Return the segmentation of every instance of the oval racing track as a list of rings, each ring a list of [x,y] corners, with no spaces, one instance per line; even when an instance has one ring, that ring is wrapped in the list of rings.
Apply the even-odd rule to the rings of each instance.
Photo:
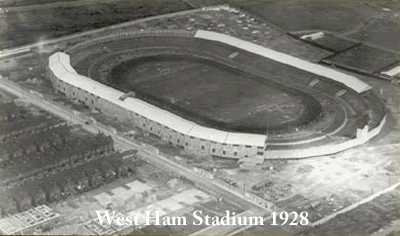
[[[358,104],[337,96],[338,91],[345,90],[346,97],[357,97],[358,93],[340,83],[319,76],[309,79],[297,80],[296,76],[305,77],[305,72],[290,75],[288,71],[282,70],[271,71],[276,64],[269,59],[263,61],[261,57],[236,47],[208,40],[173,36],[166,34],[155,35],[151,32],[150,37],[143,34],[136,37],[124,38],[117,40],[93,40],[71,50],[72,54],[71,63],[79,73],[98,80],[103,83],[108,79],[112,69],[122,63],[137,60],[142,58],[177,55],[183,58],[188,57],[212,61],[222,67],[229,67],[233,70],[239,70],[263,80],[272,81],[280,86],[299,91],[313,97],[321,105],[321,115],[313,118],[307,122],[303,121],[303,127],[294,131],[271,133],[268,138],[270,150],[307,148],[332,143],[336,143],[340,140],[348,140],[354,138],[357,122],[354,118],[362,107],[363,103]],[[318,85],[318,81],[322,84],[329,84],[330,90]],[[311,86],[310,80],[317,81],[317,86]],[[228,57],[234,53],[239,54],[235,59]],[[276,71],[283,73],[277,78]],[[269,69],[263,66],[273,64]],[[189,116],[182,117],[191,120]],[[176,114],[172,109],[168,111]]]
[[[178,54],[177,49],[188,51],[191,42],[183,42],[184,48],[180,47],[176,47],[177,43],[182,43],[182,38],[178,42],[175,37],[169,41],[165,38],[159,38],[160,41],[153,37],[150,43],[148,39],[139,42],[135,39],[129,40],[124,40],[116,42],[104,43],[100,47],[106,47],[110,52],[102,52],[98,53],[99,45],[94,45],[84,51],[78,55],[84,54],[88,55],[87,52],[92,52],[92,54],[83,58],[73,56],[71,61],[76,70],[82,74],[86,74],[88,77],[97,79],[101,82],[105,81],[99,73],[99,68],[108,63],[114,58],[124,57],[124,61],[135,60],[153,55],[165,55]],[[346,111],[338,100],[316,90],[312,90],[302,85],[291,82],[291,83],[280,84],[280,86],[302,91],[298,88],[305,90],[307,94],[312,92],[316,101],[326,100],[323,109],[327,110],[329,106],[333,106],[335,111],[334,115],[335,119],[331,124],[327,124],[323,118],[316,124],[305,126],[301,137],[294,136],[282,138],[276,137],[276,139],[270,138],[269,142],[283,145],[288,144],[297,144],[324,139],[327,134],[334,134],[346,126],[347,121],[346,116]],[[218,56],[214,58],[209,54],[203,51],[202,52],[191,50],[190,54],[182,52],[181,55],[202,58],[218,60]],[[249,70],[245,72],[249,73],[255,73],[256,68]],[[313,132],[311,127],[318,127],[322,126]],[[266,80],[266,75],[262,76],[257,77]],[[225,62],[226,66],[228,65],[232,67],[233,65]],[[230,47],[228,52],[232,52],[233,49]],[[175,46],[168,45],[169,42]],[[227,53],[219,52],[223,55]],[[75,60],[75,58],[80,58],[80,60]],[[307,123],[309,120],[302,122]],[[259,128],[258,133],[261,133]]]

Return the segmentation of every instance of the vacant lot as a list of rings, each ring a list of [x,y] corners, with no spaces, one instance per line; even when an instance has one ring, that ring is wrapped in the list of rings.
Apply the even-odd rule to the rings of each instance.
[[[300,1],[232,1],[231,4],[241,8],[266,20],[288,31],[313,30],[323,30],[338,33],[345,33],[349,37],[366,42],[372,43],[398,52],[399,44],[399,22],[398,17],[399,5],[398,1]]]
[[[231,3],[240,7],[260,17],[261,17],[282,28],[289,31],[308,30],[308,29],[325,30],[339,32],[349,30],[357,25],[367,18],[374,14],[374,9],[368,5],[361,1],[347,1],[343,2],[331,1],[251,1],[236,1]]]
[[[139,0],[137,1],[126,1],[114,3],[100,3],[76,7],[64,7],[40,9],[25,11],[9,12],[5,14],[0,14],[0,49],[10,48],[36,42],[40,40],[58,37],[74,33],[103,27],[114,24],[141,18],[174,12],[191,9],[191,7],[182,1],[172,0],[161,0],[153,1]]]
[[[384,15],[383,17],[376,19],[373,24],[366,27],[359,31],[354,33],[346,36],[348,37],[365,42],[378,45],[385,48],[390,49],[394,51],[399,51],[399,37],[400,39],[399,30],[399,21],[398,17],[391,19]]]
[[[339,234],[344,235],[348,234],[367,235],[376,231],[393,221],[399,218],[399,190],[397,189],[392,192],[383,195],[370,202],[363,204],[352,210],[343,214],[341,214],[326,223],[300,233],[303,235],[337,235]]]
[[[44,4],[47,4],[61,2],[60,0],[3,0],[0,4],[1,7],[15,7],[28,6]],[[62,0],[62,2],[74,1],[78,1],[76,0]]]
[[[399,56],[393,53],[391,53],[363,45],[351,49],[327,59],[325,59],[322,61],[332,64],[364,72],[372,74],[373,73],[378,72],[382,69],[399,61]]]

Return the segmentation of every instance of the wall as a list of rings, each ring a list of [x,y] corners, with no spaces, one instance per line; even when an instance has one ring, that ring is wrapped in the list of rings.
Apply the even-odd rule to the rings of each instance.
[[[300,147],[295,150],[273,150],[266,153],[263,145],[262,150],[258,148],[258,145],[237,145],[218,142],[190,136],[190,132],[186,133],[180,133],[162,124],[158,123],[132,111],[114,103],[116,102],[103,99],[98,96],[91,94],[57,78],[52,70],[52,63],[66,64],[66,68],[70,67],[69,60],[69,56],[67,62],[49,62],[50,66],[49,75],[53,83],[55,89],[65,94],[70,98],[77,98],[91,108],[96,108],[108,115],[114,116],[119,120],[130,121],[135,125],[150,133],[155,134],[172,145],[181,147],[190,151],[207,155],[213,155],[231,158],[249,157],[254,156],[258,153],[266,158],[300,158],[330,154],[338,152],[364,143],[379,133],[385,122],[385,118],[381,120],[379,126],[371,131],[365,137],[351,140],[334,145],[330,144],[322,146],[309,148],[304,149]],[[93,43],[108,41],[113,38],[117,39],[134,37],[140,34],[144,34],[143,32],[123,33],[91,40],[75,46],[75,50]],[[160,30],[153,34],[158,35],[162,34],[173,35],[186,37],[194,35],[191,33],[186,33],[179,31]],[[361,88],[356,88],[362,92],[366,86],[361,82]]]
[[[50,69],[49,71],[49,75],[55,89],[64,94],[69,98],[79,100],[89,107],[98,109],[103,113],[114,117],[121,121],[130,121],[136,126],[148,132],[158,136],[172,145],[182,147],[187,150],[206,155],[213,155],[232,158],[251,156],[257,155],[258,146],[229,145],[202,139],[177,132],[163,125],[148,119],[142,116],[141,115],[125,109],[119,106],[83,90],[75,87],[58,79]]]

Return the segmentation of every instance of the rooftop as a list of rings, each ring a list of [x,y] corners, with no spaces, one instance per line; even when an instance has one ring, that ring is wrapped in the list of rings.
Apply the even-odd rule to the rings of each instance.
[[[37,226],[54,219],[59,218],[60,214],[53,211],[52,209],[45,205],[41,205],[32,209],[1,219],[0,220],[0,233],[7,235],[23,233],[23,231],[29,228]]]

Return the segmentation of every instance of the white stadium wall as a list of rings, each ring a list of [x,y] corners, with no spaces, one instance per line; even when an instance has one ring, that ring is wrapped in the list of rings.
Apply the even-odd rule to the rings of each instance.
[[[79,100],[89,107],[98,109],[107,115],[114,116],[119,120],[129,121],[146,131],[154,134],[173,145],[181,147],[186,150],[207,155],[213,155],[231,158],[262,156],[266,158],[301,158],[331,154],[362,144],[379,133],[386,119],[381,120],[380,125],[368,133],[366,137],[354,139],[335,145],[325,145],[312,148],[291,150],[277,150],[265,152],[266,135],[230,132],[202,126],[145,102],[137,98],[127,97],[123,101],[119,99],[124,93],[79,74],[71,67],[69,55],[58,51],[49,57],[49,75],[55,90],[64,93],[67,97]],[[269,58],[331,79],[342,83],[360,93],[372,88],[354,77],[281,53],[265,48],[261,46],[225,35],[213,32],[198,30],[194,37],[222,42]],[[124,39],[138,34],[120,34]],[[118,36],[112,35],[107,38],[115,40]],[[100,41],[107,41],[103,37]]]
[[[136,126],[141,128],[146,131],[154,134],[169,142],[173,145],[182,147],[187,150],[204,154],[234,158],[243,157],[248,157],[256,155],[264,155],[264,148],[266,136],[255,134],[237,133],[221,131],[216,129],[201,126],[145,102],[139,99],[129,97],[122,101],[118,98],[125,94],[124,93],[93,80],[87,77],[77,74],[75,70],[70,66],[68,54],[58,52],[49,57],[49,66],[50,78],[55,89],[60,92],[64,93],[67,97],[77,99],[90,107],[98,109],[108,115],[114,116],[119,120],[131,121]]]

